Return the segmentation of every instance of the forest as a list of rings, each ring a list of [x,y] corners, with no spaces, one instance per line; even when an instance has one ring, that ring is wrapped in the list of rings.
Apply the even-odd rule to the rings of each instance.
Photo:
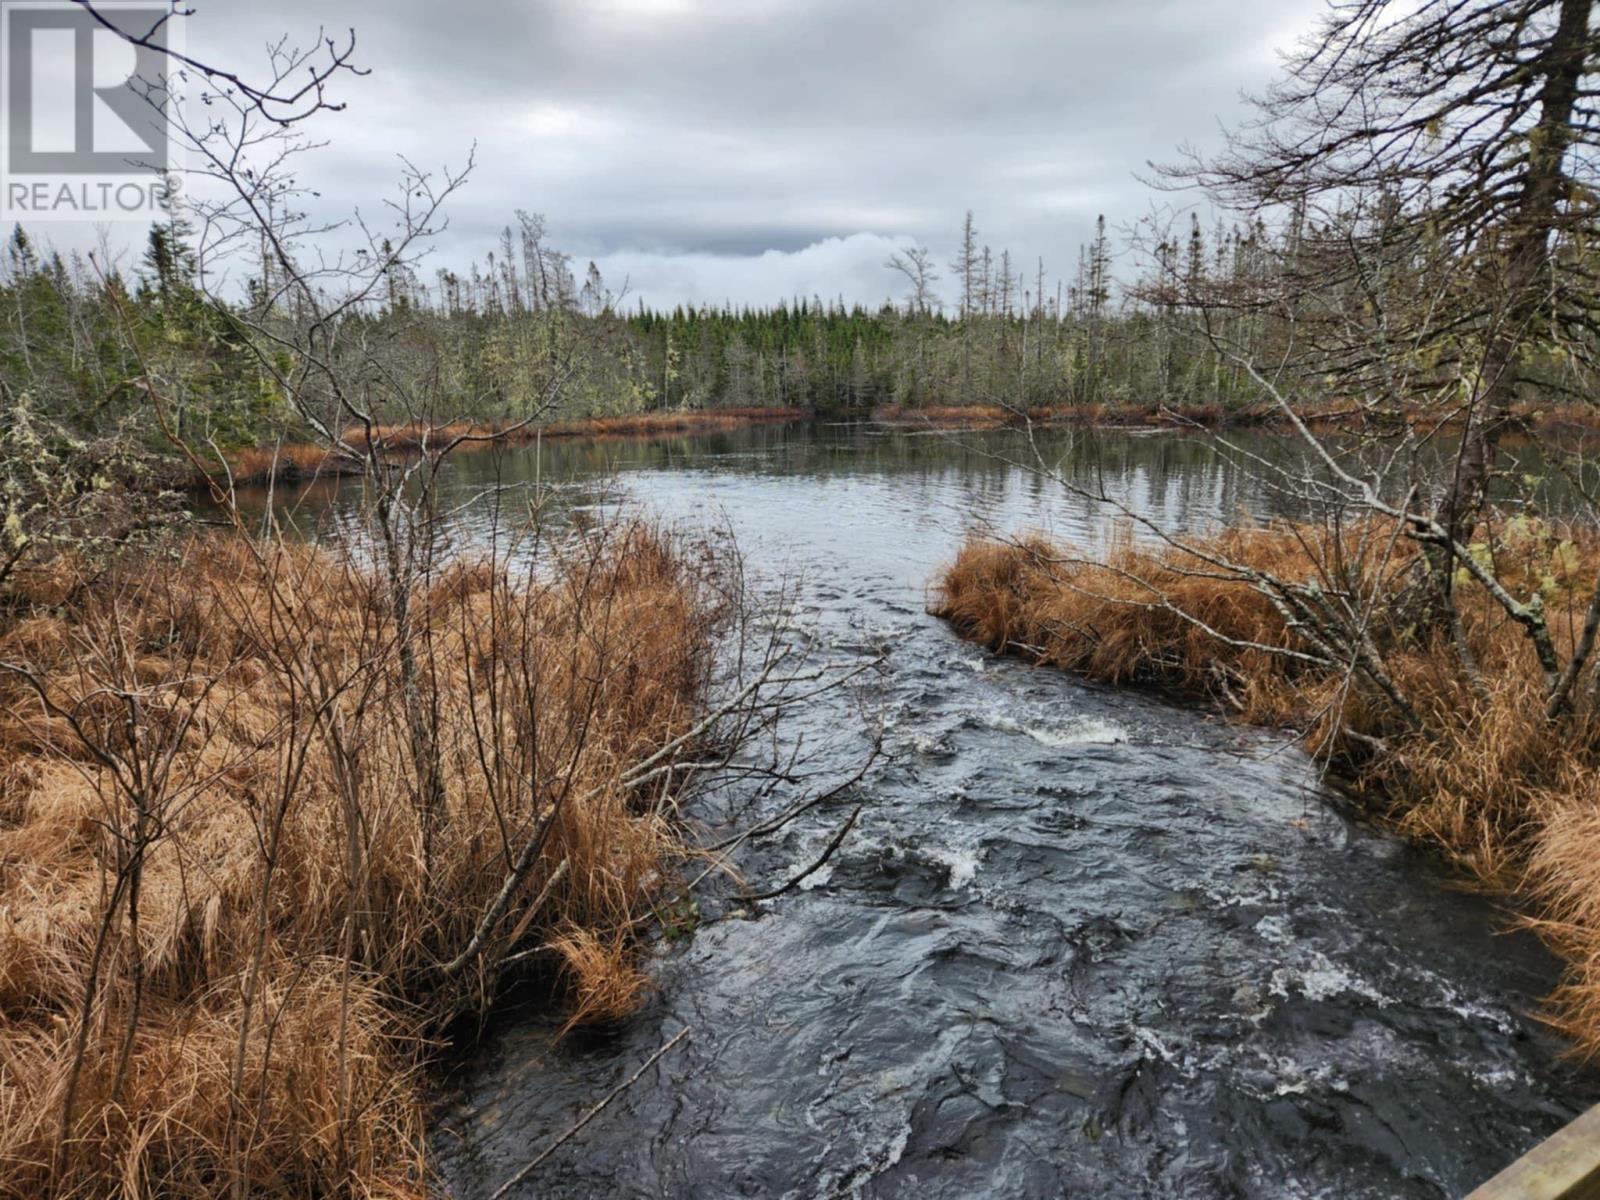
[[[799,297],[762,310],[679,306],[659,313],[614,295],[592,263],[580,287],[569,256],[548,246],[542,218],[521,213],[518,226],[465,275],[441,268],[429,287],[395,254],[369,296],[346,316],[353,337],[372,342],[413,372],[426,372],[453,415],[471,419],[578,421],[659,413],[772,407],[866,419],[886,408],[903,415],[947,409],[1051,410],[1052,416],[1080,420],[1173,418],[1214,423],[1244,416],[1262,398],[1241,367],[1198,337],[1194,312],[1169,295],[1166,273],[1116,286],[1111,277],[1111,236],[1102,217],[1070,283],[1022,275],[1009,252],[979,246],[972,216],[963,225],[962,254],[950,267],[959,298],[947,307],[934,292],[939,276],[925,248],[894,257],[884,274],[908,285],[908,295],[872,311],[819,297]],[[192,227],[177,217],[152,231],[140,261],[121,269],[49,251],[47,241],[14,227],[0,267],[0,381],[12,416],[0,436],[40,438],[58,455],[74,444],[95,444],[104,463],[178,468],[173,437],[222,453],[315,437],[252,349],[252,326],[288,317],[269,308],[273,266],[250,277],[240,298],[215,294],[200,277]],[[1262,227],[1202,232],[1196,217],[1182,240],[1181,277],[1186,288],[1227,291],[1267,272],[1287,253]],[[155,426],[137,382],[154,363],[170,382],[170,432]],[[1273,321],[1262,314],[1229,318],[1255,355],[1271,353]],[[1168,274],[1180,256],[1164,242],[1158,258]],[[383,424],[407,420],[398,409],[374,415]],[[544,411],[553,389],[560,390],[559,412]]]

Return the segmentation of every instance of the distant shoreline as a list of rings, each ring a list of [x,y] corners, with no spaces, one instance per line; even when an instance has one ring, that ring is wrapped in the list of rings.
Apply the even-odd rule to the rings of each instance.
[[[505,427],[459,422],[438,426],[376,426],[373,431],[383,450],[401,454],[414,453],[430,445],[439,446],[463,435],[472,439],[459,447],[464,450],[529,443],[545,439],[626,439],[738,429],[757,425],[809,421],[815,414],[808,408],[750,407],[649,413]],[[236,486],[259,486],[275,482],[304,483],[326,478],[362,474],[362,464],[314,443],[292,443],[233,452],[227,456],[227,471],[191,477],[190,484],[197,489],[231,481]],[[359,450],[366,450],[367,436],[363,430],[346,429],[344,437]]]
[[[1214,431],[1231,428],[1271,428],[1285,423],[1277,409],[1260,406],[1231,410],[1219,405],[1075,405],[1042,407],[1024,411],[999,405],[976,404],[956,406],[880,406],[861,416],[861,422],[893,430],[983,431],[1034,426],[1074,426],[1132,432]],[[407,455],[466,435],[462,450],[525,444],[543,439],[630,439],[736,430],[760,425],[804,422],[828,415],[806,407],[751,407],[653,412],[508,427],[459,421],[439,426],[376,426],[373,431],[385,451]],[[362,474],[362,463],[314,443],[299,442],[234,451],[227,455],[227,469],[191,473],[185,484],[200,491],[214,485],[248,487],[279,483],[298,484]],[[1585,434],[1600,429],[1594,409],[1571,406],[1518,413],[1525,435]],[[1373,418],[1349,408],[1306,413],[1304,419],[1315,428],[1333,430],[1355,417]],[[344,436],[359,452],[366,449],[366,433],[348,428]],[[1450,432],[1447,425],[1431,432]]]

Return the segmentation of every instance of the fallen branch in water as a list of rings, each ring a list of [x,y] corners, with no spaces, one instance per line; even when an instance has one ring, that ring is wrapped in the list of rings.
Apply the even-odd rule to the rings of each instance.
[[[765,893],[744,895],[739,898],[746,902],[754,902],[775,899],[790,891],[822,867],[838,848],[853,827],[864,805],[858,804],[831,840],[821,856],[805,869],[778,888]]]
[[[492,1195],[491,1200],[500,1200],[525,1179],[557,1149],[571,1138],[624,1091],[637,1081],[645,1072],[691,1032],[691,1027],[686,1027],[664,1044],[647,1059],[632,1076],[616,1087],[543,1151],[497,1189]]]
[[[776,816],[712,845],[702,848],[707,853],[718,853],[736,848],[751,839],[768,836],[780,830],[805,813],[834,799],[858,783],[863,779],[882,752],[881,735],[874,743],[866,759],[854,774],[836,786],[809,798],[802,800]]]

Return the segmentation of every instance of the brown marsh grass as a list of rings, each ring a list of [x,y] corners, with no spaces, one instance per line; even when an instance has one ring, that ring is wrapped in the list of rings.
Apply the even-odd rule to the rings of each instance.
[[[228,454],[228,470],[236,484],[243,486],[268,483],[277,480],[296,482],[351,473],[353,466],[322,447],[309,444],[294,443],[280,446],[245,449]]]
[[[810,415],[808,411],[792,408],[732,407],[719,409],[648,412],[562,421],[548,421],[524,424],[461,422],[433,425],[418,423],[373,426],[370,432],[359,426],[348,427],[342,435],[349,444],[363,449],[373,442],[389,450],[417,450],[429,446],[437,448],[463,436],[483,442],[527,443],[539,438],[595,438],[649,436],[681,432],[729,430],[753,424],[798,420]]]
[[[974,641],[1103,681],[1150,686],[1171,694],[1216,700],[1244,721],[1300,730],[1309,750],[1326,758],[1402,833],[1440,847],[1485,887],[1520,900],[1530,922],[1568,962],[1565,980],[1551,1000],[1549,1017],[1585,1056],[1600,1052],[1600,714],[1592,681],[1569,714],[1550,720],[1539,665],[1524,633],[1484,596],[1462,588],[1461,627],[1485,685],[1481,690],[1463,676],[1453,640],[1443,630],[1418,639],[1401,630],[1384,630],[1385,662],[1420,719],[1414,728],[1401,721],[1386,702],[1335,673],[1274,654],[1267,647],[1295,647],[1297,636],[1265,596],[1237,580],[1218,578],[1176,547],[1145,548],[1123,537],[1098,562],[1079,557],[1040,536],[1009,541],[972,540],[940,577],[933,610]],[[1559,651],[1568,653],[1579,635],[1600,560],[1600,538],[1523,523],[1503,529],[1496,548],[1498,573],[1515,591],[1541,593]],[[1282,578],[1308,579],[1331,551],[1326,532],[1303,527],[1230,528],[1202,546]],[[1403,554],[1375,585],[1392,590],[1413,565]],[[1216,632],[1151,602],[1159,595]]]
[[[0,731],[0,1197],[419,1196],[428,1190],[422,1114],[422,1066],[448,1021],[486,1008],[508,961],[527,960],[560,981],[572,1022],[606,1021],[631,1011],[646,991],[634,933],[666,886],[682,848],[657,796],[619,782],[624,770],[693,729],[703,707],[718,600],[701,557],[654,529],[632,524],[565,545],[536,579],[491,561],[452,565],[422,595],[416,629],[443,807],[429,836],[383,585],[376,578],[311,547],[206,538],[90,576],[61,563],[23,579],[0,616]],[[522,846],[536,847],[535,862],[479,954],[460,962]]]

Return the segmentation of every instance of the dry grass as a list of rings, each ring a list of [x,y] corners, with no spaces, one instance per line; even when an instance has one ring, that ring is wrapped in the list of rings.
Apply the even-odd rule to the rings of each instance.
[[[0,660],[27,665],[45,696],[13,672],[0,677],[0,1196],[417,1196],[427,1191],[419,1070],[443,1022],[489,1003],[499,974],[491,963],[514,951],[568,979],[572,1021],[608,1020],[625,1012],[644,994],[633,932],[656,899],[681,848],[666,817],[616,783],[619,772],[691,727],[705,697],[714,608],[707,576],[667,537],[634,525],[567,548],[542,582],[516,581],[492,563],[452,566],[424,595],[418,623],[424,706],[432,716],[445,812],[429,840],[384,590],[375,579],[311,549],[206,539],[88,580],[61,564],[27,579],[0,618]],[[463,950],[519,847],[548,818],[551,834],[491,946],[495,957],[451,976],[439,968]],[[81,1037],[84,1049],[65,1134],[61,1132]],[[107,764],[137,764],[131,787]]]
[[[1421,437],[1460,433],[1467,413],[1462,409],[1418,403],[1405,407],[1387,407],[1375,410],[1359,402],[1347,400],[1300,413],[1303,420],[1314,430],[1331,433],[1366,426],[1394,430],[1404,427]],[[1600,405],[1579,401],[1551,402],[1547,399],[1541,401],[1521,400],[1512,406],[1512,429],[1506,434],[1509,441],[1560,439],[1588,445],[1600,427]],[[1259,410],[1265,423],[1280,424],[1280,414],[1270,406]]]
[[[615,416],[527,424],[458,422],[440,425],[411,424],[373,427],[370,439],[366,430],[352,425],[342,435],[348,443],[362,449],[372,441],[391,451],[417,450],[426,446],[439,447],[458,437],[471,437],[485,443],[524,444],[539,438],[596,438],[656,436],[672,433],[729,430],[754,424],[800,420],[810,415],[807,410],[785,407],[734,407],[718,409],[645,412]]]
[[[542,437],[594,437],[598,438],[654,436],[677,433],[726,431],[757,424],[778,423],[806,419],[812,415],[809,410],[786,407],[747,406],[705,410],[652,412],[567,422],[554,422],[544,426]]]
[[[275,479],[291,482],[328,477],[350,473],[350,466],[325,449],[310,444],[290,444],[281,446],[257,448],[234,452],[228,456],[228,469],[235,483],[242,486],[268,483]]]
[[[1149,685],[1179,695],[1217,699],[1244,720],[1301,730],[1311,751],[1327,756],[1403,833],[1441,847],[1485,886],[1523,900],[1531,921],[1569,962],[1567,978],[1551,1002],[1551,1017],[1586,1055],[1600,1052],[1600,712],[1588,686],[1573,712],[1555,721],[1546,718],[1543,679],[1524,634],[1477,590],[1463,590],[1461,627],[1488,687],[1485,699],[1471,687],[1444,632],[1417,639],[1404,630],[1379,629],[1391,675],[1418,712],[1419,727],[1409,728],[1383,698],[1333,672],[1233,641],[1283,648],[1299,645],[1277,610],[1257,590],[1195,571],[1197,560],[1171,548],[1144,550],[1124,539],[1097,565],[1036,537],[1011,542],[971,541],[941,577],[935,611],[975,641],[1105,681]],[[1502,530],[1495,550],[1500,577],[1523,595],[1542,589],[1556,645],[1565,654],[1575,642],[1600,559],[1600,537],[1525,526]],[[1337,551],[1323,531],[1279,526],[1229,530],[1204,545],[1236,561],[1291,579],[1307,579]],[[1371,582],[1390,589],[1410,568],[1403,556]],[[1218,637],[1152,601],[1159,596],[1204,622]]]

